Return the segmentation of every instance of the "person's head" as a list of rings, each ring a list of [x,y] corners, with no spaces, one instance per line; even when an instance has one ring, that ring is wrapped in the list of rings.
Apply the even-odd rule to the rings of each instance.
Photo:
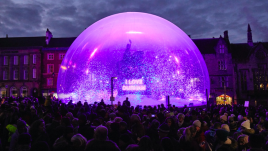
[[[140,123],[141,121],[140,117],[138,117],[140,116],[136,114],[132,114],[130,118],[130,121],[133,123]]]
[[[221,142],[225,142],[227,140],[229,132],[225,130],[221,129],[217,129],[219,130],[216,130],[216,136],[217,140]]]
[[[35,108],[31,108],[31,113],[32,115],[36,115],[37,113],[36,109]]]
[[[167,137],[165,137],[161,139],[161,144],[163,151],[173,151],[174,149],[171,139]]]
[[[158,134],[160,139],[164,137],[167,137],[170,130],[169,126],[165,123],[164,123],[160,125],[158,129]]]
[[[237,138],[238,145],[243,146],[247,144],[248,142],[248,135],[243,134],[241,135]]]
[[[180,123],[184,121],[185,115],[181,113],[179,113],[178,116],[178,120]]]
[[[87,116],[85,114],[81,114],[78,118],[79,119],[78,123],[79,121],[79,125],[81,125],[86,124],[87,120]]]
[[[200,131],[201,127],[201,122],[199,120],[195,120],[193,123],[193,124],[196,128],[197,131]]]
[[[127,146],[126,151],[142,151],[139,146],[140,145],[135,144],[131,144]]]
[[[180,128],[179,130],[178,128],[177,135],[179,139],[181,136],[182,136],[185,129],[186,128]]]
[[[219,122],[215,122],[213,126],[213,129],[221,129],[221,123]]]
[[[103,141],[107,140],[108,132],[107,128],[103,126],[99,125],[101,126],[96,127],[96,129],[94,131],[94,139],[97,140]]]
[[[150,137],[146,136],[145,136],[141,137],[141,138],[138,144],[140,148],[144,151],[149,151],[153,150],[153,145],[151,140]]]
[[[241,129],[251,129],[250,126],[250,122],[251,121],[247,120],[241,123]]]
[[[259,119],[259,123],[263,124],[265,120],[265,117],[261,116]]]
[[[72,123],[73,127],[75,127],[79,126],[79,121],[78,123],[79,119],[77,118],[73,118]]]
[[[174,119],[172,117],[168,117],[166,120],[167,125],[170,127],[173,125],[174,125]]]
[[[17,123],[17,129],[19,133],[20,134],[28,132],[27,131],[27,127],[26,122],[22,120],[18,120]]]
[[[119,123],[124,120],[120,117],[115,117],[114,122]]]
[[[43,120],[41,119],[39,120],[35,120],[37,121],[33,122],[29,130],[29,133],[32,135],[38,135],[36,134],[41,133],[45,131],[45,124]]]
[[[220,115],[220,119],[221,123],[223,123],[227,122],[227,116],[226,115],[222,115],[221,117]]]
[[[222,124],[221,127],[221,129],[225,130],[229,132],[230,132],[230,129],[228,125],[226,124]]]
[[[66,115],[66,117],[67,117],[71,120],[73,120],[73,114],[70,112],[69,111]]]
[[[86,144],[87,140],[85,137],[80,134],[75,134],[77,135],[73,135],[71,139],[72,144],[75,148],[79,147],[77,148],[84,148]]]
[[[240,135],[244,135],[243,134],[242,132],[235,132],[233,135],[233,137],[236,141]]]
[[[155,119],[151,122],[151,126],[153,129],[157,129],[159,127],[160,123],[157,119]]]
[[[243,121],[244,120],[242,115],[238,115],[238,121]]]
[[[265,140],[262,135],[257,134],[253,134],[249,136],[249,140],[248,138],[250,148],[262,148],[264,146],[265,142]]]

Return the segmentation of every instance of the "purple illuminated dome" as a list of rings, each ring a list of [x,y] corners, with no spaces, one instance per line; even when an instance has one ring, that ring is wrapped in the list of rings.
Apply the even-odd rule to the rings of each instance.
[[[110,103],[111,89],[111,81],[113,81],[115,102],[120,101],[121,102],[128,97],[132,105],[155,105],[165,103],[166,96],[170,96],[170,103],[179,106],[189,105],[192,102],[194,106],[206,104],[206,90],[210,93],[210,83],[207,68],[201,53],[193,42],[180,28],[168,21],[155,15],[135,12],[127,12],[113,15],[100,20],[90,26],[77,37],[67,52],[61,66],[59,73],[57,87],[57,92],[60,99],[67,101],[71,99],[75,102],[79,101],[91,103],[98,102],[103,98],[106,103]]]

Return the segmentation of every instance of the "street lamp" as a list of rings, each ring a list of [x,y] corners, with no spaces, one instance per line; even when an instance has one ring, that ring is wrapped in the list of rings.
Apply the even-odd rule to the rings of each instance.
[[[110,96],[111,105],[113,105],[113,101],[115,101],[115,99],[113,95],[113,91],[114,87],[113,82],[114,79],[117,79],[117,77],[111,77],[111,98]]]

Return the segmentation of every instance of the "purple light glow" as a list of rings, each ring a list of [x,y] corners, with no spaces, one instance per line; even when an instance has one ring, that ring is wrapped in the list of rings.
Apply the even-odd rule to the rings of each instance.
[[[58,94],[59,98],[65,100],[71,99],[75,102],[80,101],[84,102],[85,100],[89,103],[98,102],[103,98],[106,103],[110,103],[111,89],[111,77],[117,77],[114,81],[114,90],[115,102],[123,101],[127,96],[133,105],[155,105],[165,103],[165,96],[170,96],[170,103],[180,106],[187,105],[192,102],[196,106],[206,104],[206,89],[210,92],[210,83],[207,68],[202,56],[192,40],[179,28],[170,22],[164,19],[154,15],[143,13],[129,12],[113,15],[102,19],[90,26],[78,36],[69,49],[65,56],[60,68],[58,79]]]

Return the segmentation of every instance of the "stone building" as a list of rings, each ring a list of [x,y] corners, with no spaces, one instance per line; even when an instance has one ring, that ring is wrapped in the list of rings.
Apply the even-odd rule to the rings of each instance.
[[[250,104],[254,105],[261,104],[267,105],[268,101],[268,66],[267,68],[268,62],[268,42],[258,42],[254,43],[252,37],[252,32],[249,24],[248,26],[247,43],[231,44],[232,54],[234,69],[235,84],[237,97],[238,102],[242,103],[246,100],[250,101]]]
[[[215,104],[215,99],[217,104],[230,104],[236,96],[234,86],[234,70],[232,60],[232,55],[230,51],[230,44],[228,36],[228,31],[224,31],[224,37],[220,36],[219,38],[201,39],[192,39],[193,41],[199,49],[206,63],[208,70],[210,78],[211,85],[210,86],[210,93],[209,97]]]
[[[21,97],[30,96],[40,96],[41,68],[41,46],[45,41],[45,37],[31,37],[9,38],[8,36],[5,38],[0,38],[0,88],[1,92],[0,93],[0,97],[10,96],[15,97],[23,96]]]
[[[42,77],[41,87],[42,95],[45,96],[52,94],[57,97],[57,83],[58,73],[62,62],[66,52],[75,39],[77,37],[71,38],[53,38],[52,34],[48,29],[46,32],[46,43],[42,48],[42,67],[41,65],[42,71]]]
[[[207,65],[211,84],[211,88],[209,95],[210,103],[226,104],[227,103],[244,103],[247,99],[252,104],[267,104],[268,100],[268,71],[267,67],[268,61],[268,42],[253,42],[251,29],[249,24],[247,33],[248,41],[244,43],[230,43],[228,35],[228,31],[224,31],[224,37],[203,39],[192,39],[202,54]],[[61,67],[60,65],[68,49],[76,37],[68,38],[53,38],[52,34],[48,29],[46,32],[46,36],[40,37],[0,38],[0,80],[1,96],[12,96],[47,95],[52,93],[56,95],[58,71]]]

